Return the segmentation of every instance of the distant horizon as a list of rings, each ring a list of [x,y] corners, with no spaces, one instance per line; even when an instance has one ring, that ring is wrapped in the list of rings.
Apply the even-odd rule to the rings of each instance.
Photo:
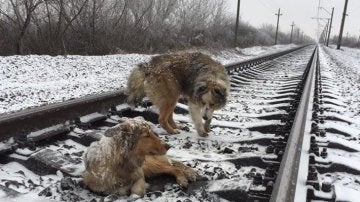
[[[287,33],[291,31],[291,25],[294,20],[295,25],[301,29],[307,35],[316,40],[317,30],[317,20],[312,18],[317,16],[319,0],[241,0],[240,9],[240,14],[242,21],[246,22],[258,28],[263,24],[269,24],[276,25],[276,15],[275,15],[280,7],[282,15],[280,18],[280,30]],[[359,21],[360,17],[360,0],[349,0],[347,12],[348,16],[346,18],[343,35],[344,36],[350,35],[359,37],[360,33],[360,25]],[[338,35],[339,33],[341,21],[345,0],[320,0],[320,5],[325,8],[329,13],[334,6],[334,17],[332,27],[333,25],[331,36]],[[226,0],[226,9],[231,16],[236,16],[237,0]],[[320,18],[330,18],[330,16],[324,9],[320,9]],[[320,32],[325,26],[327,22],[326,20],[320,20]]]

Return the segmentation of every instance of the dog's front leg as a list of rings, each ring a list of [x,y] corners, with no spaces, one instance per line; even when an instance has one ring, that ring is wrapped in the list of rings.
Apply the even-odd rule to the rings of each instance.
[[[131,192],[132,194],[136,194],[142,197],[144,196],[146,192],[146,187],[147,189],[148,185],[145,181],[144,174],[142,170],[142,168],[141,167],[138,171],[140,175],[139,177],[132,186],[131,188]]]
[[[202,115],[200,106],[194,103],[190,102],[189,103],[189,112],[190,110],[191,117],[193,121],[198,134],[199,135],[203,137],[209,136],[208,135],[205,130],[203,124],[202,119]]]
[[[207,133],[211,131],[210,126],[213,114],[214,111],[210,109],[206,109],[205,112],[205,113],[203,117],[205,121],[204,128],[205,132],[207,132]]]
[[[211,123],[211,119],[207,119],[205,122],[204,127],[204,129],[207,133],[211,131],[210,125]]]

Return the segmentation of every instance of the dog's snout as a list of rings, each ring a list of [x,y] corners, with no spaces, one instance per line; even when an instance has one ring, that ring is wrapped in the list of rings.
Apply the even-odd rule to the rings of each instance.
[[[204,121],[205,120],[208,120],[208,117],[207,116],[203,116]]]
[[[168,150],[172,147],[168,144],[165,144],[166,151],[167,150]]]

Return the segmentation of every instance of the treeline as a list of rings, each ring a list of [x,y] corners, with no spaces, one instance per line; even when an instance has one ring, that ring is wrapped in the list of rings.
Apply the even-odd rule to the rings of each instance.
[[[109,54],[125,52],[162,52],[177,49],[183,49],[195,46],[210,47],[231,47],[234,39],[235,16],[229,16],[225,7],[225,0],[0,0],[0,55],[27,54],[43,54],[58,55],[71,54],[94,55]],[[274,43],[275,28],[269,24],[257,29],[246,23],[241,22],[239,29],[238,42],[237,46],[244,47],[256,45],[270,45]],[[279,33],[278,43],[283,44],[289,43],[290,39],[289,33]],[[309,38],[298,35],[294,32],[293,42],[298,43],[309,42]]]
[[[342,46],[353,48],[360,48],[360,36],[356,36],[346,35],[348,36],[343,36],[342,40],[341,45]],[[337,44],[338,42],[338,35],[334,35],[330,40],[329,43],[332,44]]]

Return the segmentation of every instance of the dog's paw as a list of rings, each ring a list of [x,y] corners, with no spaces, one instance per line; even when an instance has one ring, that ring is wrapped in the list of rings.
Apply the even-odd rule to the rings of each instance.
[[[177,183],[182,187],[187,188],[188,186],[188,181],[185,176],[178,176],[176,179]]]
[[[178,123],[176,129],[179,129],[183,131],[189,132],[190,130],[191,129],[187,126],[183,124]]]
[[[192,168],[186,168],[188,169],[184,170],[184,174],[188,180],[193,182],[196,181],[198,175],[197,174]]]
[[[209,125],[208,127],[205,127],[205,132],[208,133],[212,130],[211,129]]]
[[[179,134],[180,132],[181,131],[177,129],[173,129],[168,131],[166,131],[170,134]]]
[[[208,137],[209,136],[207,132],[203,131],[202,132],[198,132],[198,135],[202,137]]]
[[[131,189],[131,194],[135,194],[140,196],[142,197],[145,195],[146,191],[147,187],[148,189],[149,184],[147,183],[142,179],[141,179],[134,183],[134,184]]]
[[[134,194],[135,194],[142,197],[145,195],[146,191],[145,187],[138,187],[134,189],[132,189],[131,193]]]

